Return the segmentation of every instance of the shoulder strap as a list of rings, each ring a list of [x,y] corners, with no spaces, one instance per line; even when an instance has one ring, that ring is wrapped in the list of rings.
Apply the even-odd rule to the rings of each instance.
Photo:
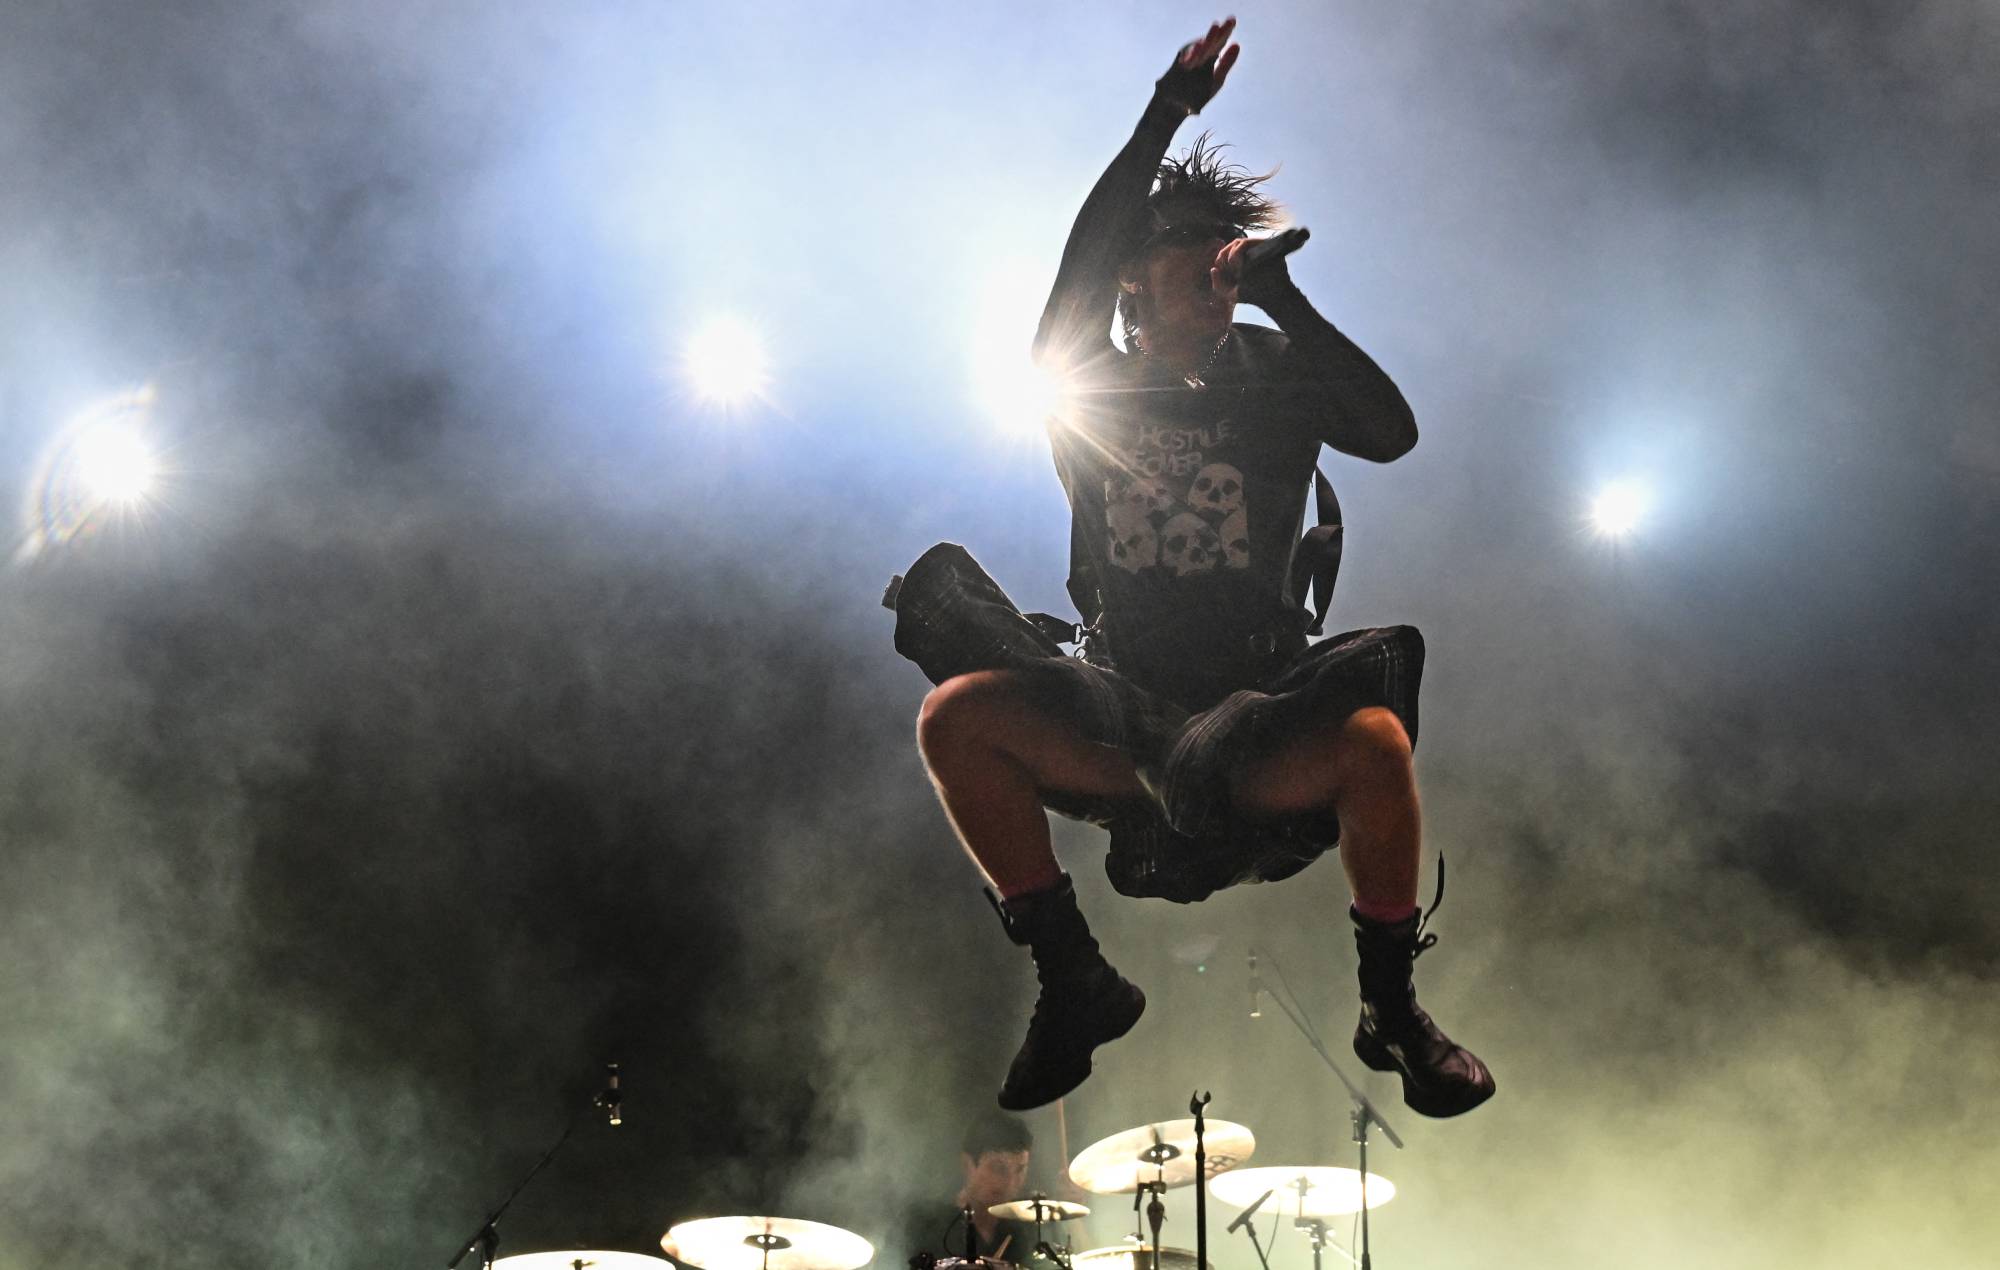
[[[1335,492],[1323,469],[1315,466],[1314,484],[1318,523],[1306,532],[1294,553],[1291,572],[1292,593],[1304,602],[1311,590],[1311,621],[1304,633],[1314,636],[1322,634],[1341,562],[1343,539],[1342,513]]]
[[[1065,588],[1084,627],[1095,627],[1101,614],[1101,603],[1094,565],[1081,532],[1073,519],[1072,526],[1069,572]]]

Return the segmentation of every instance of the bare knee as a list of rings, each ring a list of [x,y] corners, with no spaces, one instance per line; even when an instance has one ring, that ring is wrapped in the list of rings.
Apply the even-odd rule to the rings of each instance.
[[[917,737],[920,753],[929,761],[980,742],[981,738],[991,739],[1000,702],[1007,697],[1009,688],[1005,671],[977,671],[948,679],[931,690],[924,699],[917,719]]]
[[[1339,742],[1342,758],[1350,762],[1374,766],[1407,767],[1412,759],[1412,744],[1405,728],[1393,711],[1382,707],[1366,707],[1349,716],[1340,729]]]

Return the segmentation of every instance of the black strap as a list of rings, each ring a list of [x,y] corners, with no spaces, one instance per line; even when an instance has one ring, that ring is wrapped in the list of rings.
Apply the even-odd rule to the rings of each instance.
[[[1293,556],[1291,575],[1291,592],[1303,602],[1311,595],[1311,621],[1304,632],[1310,636],[1322,635],[1340,567],[1344,534],[1341,510],[1334,490],[1323,469],[1316,467],[1314,478],[1315,497],[1318,523],[1303,536]]]
[[[1055,615],[1041,612],[1034,612],[1021,615],[1042,634],[1058,645],[1080,645],[1089,633],[1086,627]]]
[[[1085,628],[1095,626],[1101,614],[1101,598],[1091,554],[1078,525],[1073,518],[1072,527],[1069,576],[1066,581],[1066,590]]]

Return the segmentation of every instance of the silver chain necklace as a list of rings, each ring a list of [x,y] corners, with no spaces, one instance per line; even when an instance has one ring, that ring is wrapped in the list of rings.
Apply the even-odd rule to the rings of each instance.
[[[1206,378],[1230,338],[1231,329],[1226,327],[1223,332],[1198,368],[1190,372],[1183,373],[1181,377],[1189,389],[1202,390],[1207,388]],[[1141,344],[1141,352],[1150,358],[1152,354]]]

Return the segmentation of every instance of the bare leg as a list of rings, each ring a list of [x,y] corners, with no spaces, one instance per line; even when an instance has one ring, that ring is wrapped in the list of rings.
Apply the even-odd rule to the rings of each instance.
[[[1063,875],[1051,847],[1047,817],[1039,798],[1042,789],[1089,795],[1136,796],[1144,793],[1128,758],[1116,750],[1081,740],[1065,723],[1032,705],[1008,671],[981,671],[948,680],[926,696],[918,723],[918,745],[947,813],[964,847],[1004,900],[1046,891],[1060,884]]]
[[[1340,853],[1353,896],[1362,1008],[1354,1043],[1357,1056],[1371,1069],[1400,1075],[1406,1104],[1423,1114],[1440,1117],[1461,1114],[1483,1103],[1495,1090],[1493,1078],[1479,1058],[1447,1037],[1417,1003],[1410,975],[1416,956],[1432,941],[1422,934],[1416,904],[1421,822],[1407,734],[1391,710],[1370,707],[1305,735],[1233,775],[1232,794],[1243,811],[1252,816],[1283,816],[1332,808],[1341,822]]]
[[[918,724],[919,747],[961,842],[1002,898],[1001,913],[1011,939],[1030,948],[1041,988],[1026,1036],[999,1092],[999,1105],[1008,1110],[1025,1110],[1061,1098],[1089,1076],[1094,1049],[1127,1033],[1144,1013],[1145,995],[1106,962],[1077,905],[1074,889],[1054,858],[1041,791],[1128,797],[1143,792],[1129,759],[1113,749],[1084,742],[1068,725],[1032,704],[1017,675],[993,670],[947,680],[926,698]]]
[[[1308,732],[1283,749],[1244,767],[1232,780],[1232,799],[1251,817],[1276,817],[1332,808],[1341,824],[1340,855],[1354,900],[1366,909],[1411,909],[1416,903],[1420,862],[1421,818],[1408,737],[1396,715],[1384,708],[1370,706],[1333,725]]]

